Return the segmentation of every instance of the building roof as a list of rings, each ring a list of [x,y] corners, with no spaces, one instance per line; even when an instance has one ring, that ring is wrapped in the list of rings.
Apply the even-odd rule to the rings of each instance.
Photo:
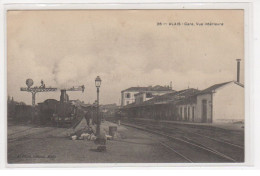
[[[135,96],[135,97],[139,95],[140,95],[144,94],[149,93],[152,95],[150,96],[157,96],[152,94],[154,93],[156,92],[157,93],[159,92],[155,91],[142,91],[133,95]],[[169,90],[165,91],[161,91],[161,93],[168,93],[175,92],[175,90]]]
[[[100,105],[100,108],[103,109],[113,109],[118,108],[117,104],[113,103],[115,104],[110,104]]]
[[[197,95],[211,93],[215,90],[223,86],[232,82],[242,87],[244,87],[244,85],[235,81],[228,81],[230,82],[226,82],[213,85],[201,91],[200,90],[191,88],[178,91],[175,91],[161,95],[156,96],[153,98],[147,101],[137,104],[135,102],[127,105],[122,108],[131,108],[145,106],[163,104],[175,103],[179,104],[187,102],[193,101],[193,98],[197,96]]]
[[[120,91],[122,92],[129,91],[133,91],[136,92],[134,91],[138,92],[146,90],[147,87],[130,87],[130,88]]]
[[[199,92],[198,94],[206,94],[214,92],[215,90],[223,86],[233,82],[234,83],[242,87],[244,87],[244,85],[235,81],[228,81],[230,82],[226,82],[213,85]]]
[[[142,91],[133,95],[136,96],[146,93],[147,92]]]
[[[54,99],[46,99],[43,103],[56,102],[58,102],[58,100]]]
[[[155,85],[157,86],[140,87],[131,87],[127,89],[120,91],[123,92],[127,91],[138,92],[153,91],[168,91],[172,90],[169,86],[165,86]]]
[[[201,91],[199,94],[204,94],[211,93],[215,90],[231,82],[223,82],[225,83],[221,83],[213,85]]]
[[[236,81],[234,81],[234,83],[244,88],[244,84],[240,83]]]
[[[198,93],[199,91],[199,90],[191,88],[187,89],[183,89],[185,90],[176,91],[171,93],[169,93],[159,96],[157,96],[152,99],[147,101],[148,102],[143,102],[146,103],[154,103],[156,104],[174,102],[178,100],[182,100],[183,99],[194,95]]]
[[[183,90],[179,91],[176,91],[162,95],[155,96],[155,97],[147,101],[137,104],[134,102],[123,107],[125,108],[129,108],[143,106],[153,105],[160,104],[176,103],[179,102],[179,101],[197,94],[199,91],[199,90],[191,88]]]

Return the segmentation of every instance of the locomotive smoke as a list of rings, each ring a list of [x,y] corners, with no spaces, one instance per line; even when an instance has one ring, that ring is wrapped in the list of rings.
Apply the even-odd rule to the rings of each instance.
[[[76,65],[77,64],[73,63],[73,59],[69,58],[65,58],[55,63],[52,72],[53,76],[53,80],[60,89],[64,89],[69,88],[76,85],[78,81],[79,76],[78,72],[79,70]]]

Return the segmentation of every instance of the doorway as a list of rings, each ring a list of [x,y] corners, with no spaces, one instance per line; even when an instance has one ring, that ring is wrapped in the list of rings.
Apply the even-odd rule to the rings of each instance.
[[[207,122],[207,100],[202,100],[202,121],[203,123]]]
[[[192,107],[192,122],[194,122],[195,112],[195,107]]]

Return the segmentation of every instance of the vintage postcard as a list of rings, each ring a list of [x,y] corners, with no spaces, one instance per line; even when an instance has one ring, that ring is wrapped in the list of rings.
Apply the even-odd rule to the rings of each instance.
[[[92,164],[109,163],[113,164],[140,163],[187,163],[192,164],[196,163],[242,164],[246,162],[245,147],[245,130],[247,126],[245,115],[245,31],[244,9],[85,9],[77,10],[66,9],[58,10],[8,10],[6,14],[7,52],[7,164],[69,164],[85,163]]]

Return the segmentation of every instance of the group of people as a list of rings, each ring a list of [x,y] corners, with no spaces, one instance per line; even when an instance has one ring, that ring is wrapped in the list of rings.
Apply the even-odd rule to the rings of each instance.
[[[97,114],[95,111],[89,110],[85,112],[85,118],[87,122],[88,127],[90,124],[94,125],[98,123]],[[99,115],[100,120],[102,121],[103,119],[103,115],[101,112]]]
[[[95,112],[94,114],[93,111],[89,110],[85,112],[85,118],[88,126],[97,124],[98,122],[97,116]],[[122,116],[122,112],[118,110],[118,111],[115,112],[115,118],[118,123],[119,126],[120,124],[120,123]],[[101,112],[99,116],[101,121],[105,120],[104,119],[103,115]]]

